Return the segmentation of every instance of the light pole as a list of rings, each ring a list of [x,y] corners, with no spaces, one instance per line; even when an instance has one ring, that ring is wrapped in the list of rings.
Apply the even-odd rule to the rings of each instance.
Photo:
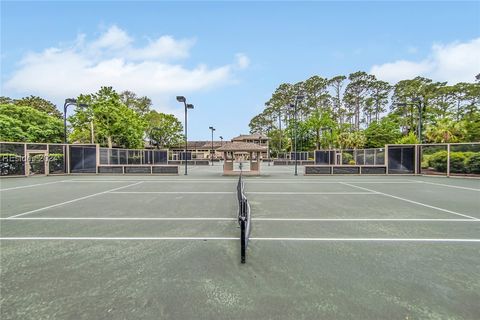
[[[272,126],[268,126],[266,130],[267,132],[267,154],[268,166],[270,166],[271,159],[270,156],[270,150],[269,135],[272,128]]]
[[[320,130],[322,134],[323,137],[323,132],[325,131],[329,131],[330,135],[329,144],[328,142],[329,148],[329,150],[331,146],[332,134],[332,128],[327,127],[323,127],[321,128],[320,129]]]
[[[219,137],[221,140],[221,147],[223,147],[223,136],[219,136]],[[224,160],[222,155],[221,158],[222,162]]]
[[[422,141],[422,132],[423,112],[423,108],[421,99],[417,97],[414,97],[411,102],[399,103],[397,103],[397,106],[402,106],[404,107],[408,105],[417,105],[419,116],[418,121],[417,134],[418,140],[421,145]]]
[[[187,136],[187,110],[190,109],[194,109],[194,108],[193,104],[187,104],[186,102],[186,98],[183,96],[177,96],[176,98],[178,102],[180,102],[184,104],[185,110],[185,155],[184,153],[185,160],[184,158],[185,164],[185,171],[184,175],[187,175],[187,167],[188,169],[187,160],[188,143]]]
[[[212,126],[209,127],[209,128],[211,131],[211,137],[212,135],[211,142],[211,155],[210,155],[212,166],[214,165],[213,162],[214,149],[212,148],[214,148],[213,143],[213,136],[214,132],[216,129]]]
[[[76,99],[71,98],[67,98],[66,100],[65,98],[64,109],[63,119],[64,121],[64,143],[66,144],[68,143],[67,138],[67,124],[66,115],[68,106],[72,105],[76,105],[77,101]]]
[[[295,98],[295,103],[289,106],[294,108],[294,145],[295,165],[295,171],[294,175],[297,176],[298,174],[298,163],[297,144],[297,104],[303,100],[305,96],[301,95],[297,95]]]
[[[416,102],[419,114],[418,131],[418,138],[420,145],[422,142],[422,130],[423,114],[423,110],[422,103],[420,98],[417,97],[412,99],[412,102]]]
[[[66,144],[68,143],[67,136],[67,117],[66,119],[67,110],[68,106],[74,105],[82,108],[87,107],[89,106],[87,104],[83,104],[77,105],[77,100],[73,98],[67,98],[66,100],[65,98],[64,109],[63,117],[64,123],[64,143]]]

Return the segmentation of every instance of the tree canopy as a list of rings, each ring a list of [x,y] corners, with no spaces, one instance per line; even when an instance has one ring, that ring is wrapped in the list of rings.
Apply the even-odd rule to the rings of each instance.
[[[147,122],[147,136],[153,144],[158,148],[169,148],[180,144],[184,137],[182,134],[183,127],[180,121],[173,115],[169,114],[165,114],[154,111],[151,111],[144,117]]]
[[[58,143],[62,142],[63,136],[63,121],[57,117],[53,116],[29,106],[25,106],[13,104],[0,104],[0,141],[36,142],[47,142]]]
[[[419,77],[400,81],[393,85],[379,79],[363,71],[358,71],[347,76],[341,75],[329,79],[316,75],[295,84],[283,83],[279,85],[265,105],[264,110],[252,118],[249,125],[251,133],[259,133],[268,134],[272,142],[270,146],[274,152],[290,151],[293,144],[284,142],[282,137],[292,138],[287,134],[292,130],[293,109],[288,106],[295,102],[295,97],[301,94],[305,98],[297,107],[297,127],[302,129],[305,122],[307,130],[298,131],[297,139],[303,142],[299,150],[309,150],[309,145],[317,148],[355,146],[380,147],[386,144],[412,141],[419,133],[419,114],[422,110],[422,142],[465,142],[480,141],[480,82],[449,84],[445,82],[435,82],[429,78]]]

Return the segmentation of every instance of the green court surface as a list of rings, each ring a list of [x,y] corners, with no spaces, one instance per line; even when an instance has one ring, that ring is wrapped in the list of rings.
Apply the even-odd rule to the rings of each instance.
[[[191,167],[188,176],[61,176],[1,179],[1,232],[1,319],[384,319],[480,319],[480,180],[432,177],[398,176],[293,176],[293,167],[263,166],[263,177],[245,177],[245,187],[252,214],[252,231],[245,264],[240,263],[240,231],[237,219],[237,177],[223,177],[221,165],[210,167]]]

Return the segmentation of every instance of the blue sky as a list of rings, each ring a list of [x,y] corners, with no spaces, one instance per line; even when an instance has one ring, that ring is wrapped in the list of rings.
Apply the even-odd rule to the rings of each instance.
[[[193,139],[210,139],[209,125],[217,127],[216,134],[227,139],[248,131],[248,121],[260,111],[276,87],[283,82],[297,82],[314,75],[330,77],[362,70],[375,73],[379,78],[392,82],[418,74],[449,82],[473,81],[473,76],[480,72],[480,2],[201,2],[58,2],[1,2],[1,65],[2,95],[17,97],[33,94],[45,97],[60,106],[64,98],[83,92],[94,92],[102,85],[112,85],[119,91],[127,89],[152,98],[156,109],[182,116],[183,110],[175,100],[177,94],[185,95],[195,106],[189,117],[189,137]]]

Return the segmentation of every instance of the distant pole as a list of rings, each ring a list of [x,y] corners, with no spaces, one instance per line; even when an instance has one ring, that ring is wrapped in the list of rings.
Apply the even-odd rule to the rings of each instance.
[[[295,98],[295,104],[293,105],[294,109],[294,145],[295,165],[295,170],[294,175],[297,176],[298,174],[298,163],[297,144],[297,104],[303,100],[305,96],[301,95],[297,95]]]
[[[294,114],[294,146],[295,164],[295,171],[294,175],[297,176],[298,174],[298,164],[297,145],[297,104],[297,100],[295,101]]]
[[[185,151],[184,155],[185,167],[185,171],[184,175],[188,175],[187,170],[188,166],[187,161],[188,142],[187,133],[187,110],[190,109],[194,109],[194,108],[193,104],[187,104],[186,102],[186,98],[183,96],[177,96],[176,99],[179,102],[183,103],[185,108]]]
[[[212,166],[214,165],[213,161],[214,149],[213,140],[214,136],[212,135],[214,135],[214,131],[217,130],[212,126],[209,127],[209,128],[211,131],[211,155],[210,155]]]
[[[268,127],[267,128],[267,154],[268,166],[270,166],[270,147],[269,138],[270,130],[273,128],[270,126]]]
[[[66,144],[68,143],[67,136],[67,118],[66,120],[67,110],[68,106],[77,104],[77,100],[72,98],[67,98],[66,100],[65,98],[64,109],[63,117],[64,123],[64,143]]]
[[[91,144],[95,143],[94,142],[94,126],[93,121],[90,121],[90,126],[91,140]]]
[[[419,113],[418,118],[417,134],[417,138],[420,144],[422,143],[422,138],[423,140],[422,133],[423,111],[423,107],[422,102],[420,98],[416,97],[417,98],[413,98],[411,102],[397,103],[396,105],[400,107],[404,107],[408,105],[412,105],[413,103],[417,103],[418,113]]]
[[[64,121],[64,143],[66,144],[68,143],[67,136],[67,121],[66,117],[68,106],[73,105],[78,106],[76,107],[84,108],[88,107],[88,105],[83,103],[79,104],[77,104],[77,100],[73,98],[68,98],[65,100],[64,107],[63,119]],[[91,132],[92,142],[93,144],[93,121],[91,127]]]
[[[418,130],[417,137],[418,135],[418,140],[421,145],[422,141],[422,129],[423,115],[423,111],[422,102],[420,98],[415,98],[411,101],[417,102],[418,111],[419,113]]]

